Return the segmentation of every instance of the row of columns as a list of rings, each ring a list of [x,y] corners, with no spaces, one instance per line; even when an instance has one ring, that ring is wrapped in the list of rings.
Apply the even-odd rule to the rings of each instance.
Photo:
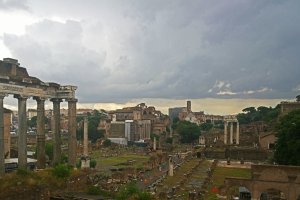
[[[26,104],[28,97],[24,96],[17,95],[13,96],[18,99],[18,163],[18,167],[25,169],[27,168],[27,127]],[[38,97],[34,97],[37,103],[37,168],[45,168],[46,159],[45,148],[45,101],[46,99]],[[76,165],[77,140],[76,142],[76,107],[77,99],[66,99],[68,102],[68,113],[69,117],[68,122],[68,131],[69,135],[68,150],[68,163],[71,167]],[[61,148],[60,125],[60,104],[62,101],[62,99],[54,98],[50,100],[53,102],[53,119],[54,121],[52,129],[53,135],[53,165],[60,163],[61,159]],[[4,112],[3,101],[6,94],[0,94],[0,177],[4,174],[5,170],[4,139]]]
[[[224,124],[224,144],[228,144],[228,131],[227,133],[228,129],[228,124],[230,124],[230,133],[229,144],[233,144],[233,126],[235,122],[236,124],[236,132],[235,141],[236,139],[235,144],[237,144],[238,146],[239,142],[239,123],[238,121],[230,122],[225,121]]]

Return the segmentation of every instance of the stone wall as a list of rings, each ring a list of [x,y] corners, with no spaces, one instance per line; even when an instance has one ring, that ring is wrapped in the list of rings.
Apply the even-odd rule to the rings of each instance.
[[[219,150],[211,149],[205,149],[204,153],[207,158],[216,159],[225,159],[229,158],[235,160],[239,160],[243,159],[246,160],[261,161],[265,161],[268,157],[268,153],[260,149],[254,148],[229,148],[225,149],[217,149]]]

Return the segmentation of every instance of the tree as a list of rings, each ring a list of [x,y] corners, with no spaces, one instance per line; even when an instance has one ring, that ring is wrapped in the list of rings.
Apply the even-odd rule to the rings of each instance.
[[[242,111],[246,113],[254,113],[256,111],[255,107],[248,107],[242,110]]]
[[[199,126],[200,128],[200,129],[204,131],[208,131],[213,128],[213,124],[211,123],[203,123]]]
[[[92,113],[88,113],[88,137],[94,144],[97,140],[98,139],[104,137],[104,130],[98,130],[98,127],[100,120],[103,116],[103,114],[96,110],[92,110],[94,111]],[[83,127],[80,127],[77,131],[77,138],[78,140],[82,140],[83,136]],[[82,117],[78,117],[77,120],[77,122],[83,121],[84,118]]]
[[[37,127],[37,116],[33,116],[32,118],[28,120],[28,125],[30,128]],[[44,117],[44,121],[46,125],[47,124],[49,120],[47,117]]]
[[[261,106],[256,109],[253,107],[249,107],[242,110],[244,112],[237,115],[238,120],[240,123],[241,124],[247,124],[253,122],[259,121],[263,121],[269,123],[270,123],[276,120],[280,112],[280,108],[281,107],[277,106],[275,108],[269,107]]]
[[[200,128],[197,124],[189,122],[190,121],[179,121],[176,125],[176,129],[177,133],[181,136],[181,139],[180,139],[182,143],[191,143],[195,141],[200,135]]]
[[[28,119],[28,125],[31,129],[32,128],[37,126],[37,116],[33,116],[29,121]]]
[[[289,113],[280,119],[280,121],[278,127],[277,141],[275,145],[275,150],[274,157],[275,161],[279,164],[288,165],[300,165],[300,114],[300,110],[296,110]]]
[[[296,97],[296,101],[299,102],[300,102],[300,95],[297,95]]]
[[[53,142],[46,142],[45,147],[45,151],[46,155],[50,158],[48,159],[51,160],[53,159]]]

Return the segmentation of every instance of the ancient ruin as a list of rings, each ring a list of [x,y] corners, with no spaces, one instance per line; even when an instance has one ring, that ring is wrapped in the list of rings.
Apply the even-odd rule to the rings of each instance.
[[[53,164],[59,163],[61,156],[60,125],[60,103],[64,100],[68,102],[69,127],[69,134],[68,161],[71,166],[75,166],[76,160],[76,106],[77,100],[75,97],[75,91],[78,87],[69,85],[63,86],[56,83],[47,83],[42,81],[35,77],[30,76],[27,72],[26,68],[20,67],[18,60],[9,58],[4,58],[2,62],[0,59],[0,175],[4,174],[5,167],[4,166],[4,152],[3,137],[4,133],[3,128],[3,101],[6,96],[10,95],[14,95],[14,98],[18,99],[18,118],[19,122],[18,137],[18,168],[27,168],[27,142],[26,144],[27,134],[26,99],[33,98],[37,103],[37,168],[45,168],[45,130],[44,125],[45,105],[45,101],[49,100],[53,102],[53,112],[54,124],[53,131],[54,139]]]
[[[237,116],[225,116],[224,119],[224,144],[227,145],[228,143],[228,128],[230,124],[230,128],[229,143],[230,145],[234,144],[238,145],[239,143],[239,133],[240,135],[239,127],[239,123],[236,117]],[[236,133],[234,137],[234,134],[234,124],[236,124]]]
[[[299,199],[300,195],[300,167],[296,166],[287,166],[265,165],[254,165],[254,163],[251,167],[251,175],[252,175],[251,179],[233,178],[229,178],[229,177],[225,179],[225,183],[227,190],[231,187],[236,186],[242,186],[246,187],[249,191],[253,200],[260,199],[264,193],[269,190],[276,190],[281,192],[285,199],[290,200],[294,200]]]

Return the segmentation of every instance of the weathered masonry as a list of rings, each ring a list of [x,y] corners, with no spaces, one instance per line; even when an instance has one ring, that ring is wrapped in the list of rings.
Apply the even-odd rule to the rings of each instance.
[[[27,168],[27,143],[26,145],[27,131],[26,104],[28,98],[33,98],[37,103],[37,168],[45,168],[45,129],[44,125],[45,105],[45,101],[48,100],[52,101],[53,105],[53,111],[54,125],[52,130],[53,134],[54,149],[53,150],[53,164],[59,163],[61,156],[60,124],[60,103],[64,100],[68,102],[68,107],[69,123],[68,127],[69,131],[68,157],[68,161],[71,166],[75,166],[76,162],[76,106],[77,100],[75,97],[76,86],[62,86],[56,83],[49,83],[43,82],[37,78],[28,75],[26,68],[20,67],[18,60],[9,58],[4,58],[2,62],[0,59],[0,176],[3,174],[5,169],[4,164],[4,134],[3,101],[6,96],[13,95],[18,101],[18,119],[19,123],[18,134],[18,164],[19,168]]]

